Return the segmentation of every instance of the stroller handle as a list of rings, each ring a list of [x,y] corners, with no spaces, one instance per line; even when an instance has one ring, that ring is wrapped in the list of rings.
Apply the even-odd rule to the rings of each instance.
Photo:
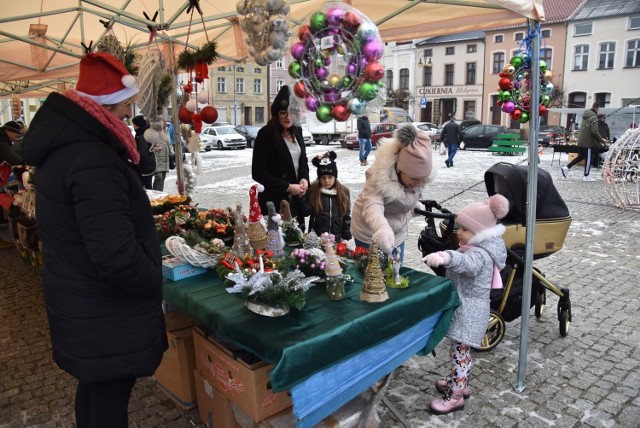
[[[437,213],[429,211],[426,211],[415,208],[414,211],[417,214],[427,217],[431,218],[448,219],[454,219],[456,215],[450,212]]]

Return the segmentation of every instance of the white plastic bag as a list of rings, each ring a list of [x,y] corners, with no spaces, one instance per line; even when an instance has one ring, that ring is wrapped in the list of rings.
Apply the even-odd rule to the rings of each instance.
[[[463,149],[464,151],[465,145],[464,141],[462,141],[459,146],[459,147],[462,151]]]
[[[439,154],[444,156],[445,154],[446,156],[446,149],[444,143],[440,143],[439,148]]]

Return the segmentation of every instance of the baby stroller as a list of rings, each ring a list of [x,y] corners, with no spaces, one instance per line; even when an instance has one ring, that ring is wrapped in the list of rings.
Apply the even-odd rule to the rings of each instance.
[[[507,251],[507,260],[505,268],[501,272],[503,283],[503,289],[491,291],[491,312],[489,325],[479,350],[486,351],[498,346],[504,335],[507,323],[521,316],[524,277],[524,266],[526,223],[527,167],[504,163],[497,163],[485,172],[485,183],[489,197],[498,193],[508,198],[510,205],[509,213],[502,221],[506,228],[503,238]],[[541,259],[561,249],[572,220],[567,207],[554,186],[550,174],[543,170],[538,170],[538,180],[535,234],[534,238],[533,259]],[[418,247],[424,255],[437,251],[457,249],[459,245],[456,233],[455,215],[432,200],[424,200],[426,211],[416,210],[417,214],[424,215],[427,224],[421,233],[418,242]],[[557,312],[561,337],[566,336],[572,319],[569,292],[568,288],[555,286],[537,268],[532,268],[531,307],[535,306],[535,315],[539,319],[546,303],[546,291],[548,290],[559,297]],[[437,275],[444,276],[447,269],[440,266],[432,268]],[[436,218],[441,219],[438,232],[434,222]]]

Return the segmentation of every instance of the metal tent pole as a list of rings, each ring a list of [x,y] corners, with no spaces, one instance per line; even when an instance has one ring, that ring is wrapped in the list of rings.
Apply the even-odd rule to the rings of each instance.
[[[181,125],[178,116],[177,85],[178,79],[175,63],[174,42],[168,42],[170,55],[169,63],[169,67],[173,82],[171,94],[172,118],[174,137],[174,150],[176,161],[176,183],[179,194],[183,195],[185,190],[184,182],[182,146],[181,141]]]

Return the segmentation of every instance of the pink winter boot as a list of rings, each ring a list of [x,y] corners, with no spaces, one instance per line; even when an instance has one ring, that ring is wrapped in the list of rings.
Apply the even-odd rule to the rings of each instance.
[[[447,379],[442,379],[435,382],[435,386],[438,391],[442,393],[445,393],[450,387],[450,382],[449,378]],[[463,389],[462,390],[463,397],[466,399],[470,397],[470,388],[467,382],[465,385]]]
[[[442,415],[447,414],[453,411],[460,410],[464,408],[464,402],[463,391],[462,389],[454,390],[448,389],[443,395],[442,397],[435,400],[431,402],[430,406],[433,412],[433,413]]]

